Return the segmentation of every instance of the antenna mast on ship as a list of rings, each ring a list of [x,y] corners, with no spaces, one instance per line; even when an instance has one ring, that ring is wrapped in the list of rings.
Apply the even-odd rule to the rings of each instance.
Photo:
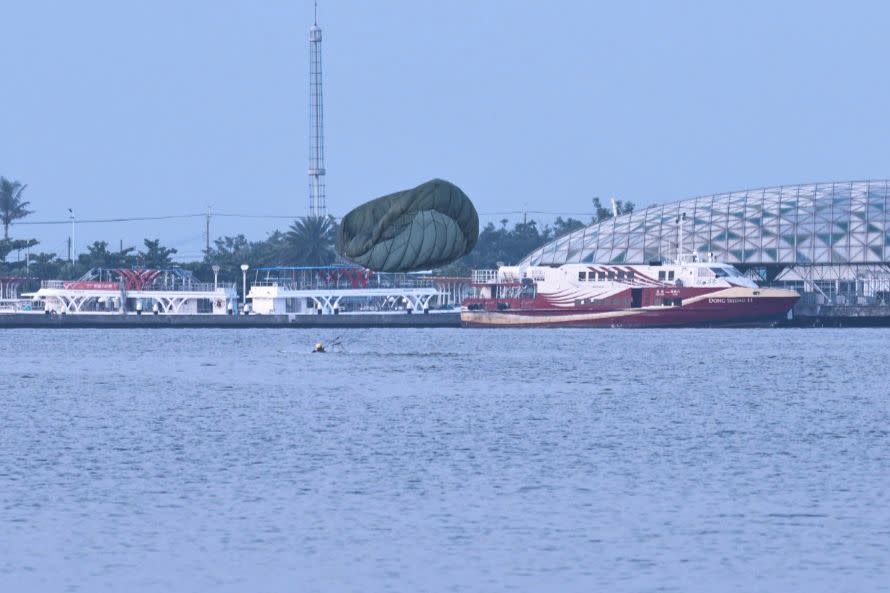
[[[321,55],[322,30],[317,24],[317,0],[315,6],[314,24],[309,31],[310,57],[310,149],[308,174],[310,179],[309,186],[309,215],[313,217],[326,216],[324,150],[322,74]]]
[[[686,213],[682,212],[676,216],[676,222],[678,226],[677,258],[677,263],[681,263],[683,260],[683,227],[685,223],[686,219]]]

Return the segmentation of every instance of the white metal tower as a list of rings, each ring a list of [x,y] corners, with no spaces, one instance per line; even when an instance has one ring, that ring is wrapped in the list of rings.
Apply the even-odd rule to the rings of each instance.
[[[309,216],[326,216],[325,185],[323,115],[322,77],[321,54],[322,30],[317,24],[317,2],[315,2],[315,21],[309,32],[310,56],[310,124],[309,187]]]

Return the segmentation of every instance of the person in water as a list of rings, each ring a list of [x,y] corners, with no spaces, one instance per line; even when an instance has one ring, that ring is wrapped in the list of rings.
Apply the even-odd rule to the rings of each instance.
[[[326,351],[323,343],[321,342],[317,342],[314,347],[313,352],[314,353],[325,353]]]

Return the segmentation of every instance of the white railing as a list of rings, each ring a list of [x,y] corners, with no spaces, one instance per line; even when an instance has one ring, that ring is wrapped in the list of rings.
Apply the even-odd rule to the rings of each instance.
[[[235,290],[235,283],[217,283],[215,286],[214,283],[196,282],[191,283],[174,283],[167,285],[150,285],[142,288],[140,292],[174,291],[172,292],[210,292],[230,290]]]
[[[283,279],[279,280],[269,279],[258,280],[248,283],[252,287],[276,287],[285,290],[352,290],[375,289],[381,288],[386,289],[434,288],[434,282],[430,278],[420,277],[411,277],[405,274],[396,274],[386,275],[382,273],[370,277],[365,283],[355,283],[350,279],[342,278],[338,281],[331,281],[321,278]]]
[[[41,288],[48,288],[59,289],[64,288],[64,284],[68,281],[54,280],[42,280],[41,283]]]
[[[487,284],[496,283],[498,279],[498,270],[488,269],[472,270],[472,283],[477,284]]]
[[[34,301],[27,299],[10,299],[5,300],[0,300],[0,313],[11,313],[37,311],[43,311],[44,303],[41,301]]]
[[[179,292],[209,292],[235,290],[235,283],[219,283],[215,285],[211,282],[192,282],[190,283],[150,284],[142,288],[140,292],[158,292],[162,291]],[[118,290],[121,285],[117,282],[103,282],[84,280],[43,280],[40,288],[53,289],[64,289],[85,291],[96,290]],[[130,293],[136,289],[127,289]]]

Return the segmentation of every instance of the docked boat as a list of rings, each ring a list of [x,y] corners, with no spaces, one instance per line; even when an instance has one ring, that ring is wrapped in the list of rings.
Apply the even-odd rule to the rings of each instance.
[[[473,276],[474,295],[464,300],[461,315],[462,326],[472,327],[528,327],[541,326],[630,327],[743,325],[768,324],[785,318],[799,298],[797,291],[760,287],[729,264],[701,260],[693,254],[670,263],[652,262],[647,265],[591,264],[568,264],[557,267],[535,266],[528,267],[504,266],[496,270],[475,270]]]

